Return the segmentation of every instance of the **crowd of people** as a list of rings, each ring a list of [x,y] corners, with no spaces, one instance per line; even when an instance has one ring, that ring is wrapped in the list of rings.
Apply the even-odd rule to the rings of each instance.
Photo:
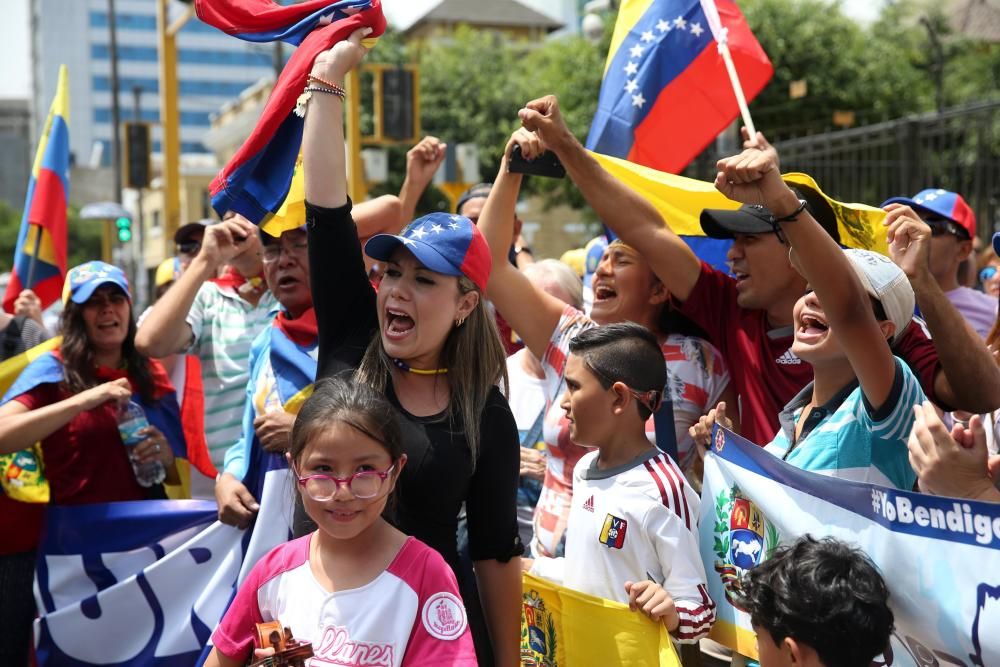
[[[731,242],[726,272],[702,262],[648,201],[603,169],[568,130],[554,96],[525,103],[493,182],[469,189],[452,212],[412,217],[445,154],[443,143],[429,136],[410,151],[401,195],[354,203],[347,194],[342,81],[365,55],[360,31],[318,56],[311,70],[299,169],[306,197],[302,217],[275,237],[236,214],[182,226],[175,237],[178,253],[156,271],[156,303],[139,317],[122,270],[96,261],[70,270],[57,348],[30,364],[0,405],[0,454],[40,446],[53,504],[66,505],[162,498],[181,482],[174,451],[204,451],[204,463],[191,471],[186,494],[216,500],[220,522],[250,528],[262,502],[244,482],[264,459],[288,468],[296,483],[294,538],[257,562],[212,636],[210,665],[241,665],[268,652],[254,645],[255,623],[278,620],[329,660],[361,650],[376,665],[519,665],[522,572],[528,572],[595,596],[617,601],[663,624],[678,645],[699,643],[716,617],[697,540],[704,457],[716,423],[736,432],[798,469],[901,489],[998,502],[1000,384],[997,255],[988,248],[975,258],[976,217],[960,195],[935,188],[882,202],[890,255],[841,247],[836,212],[816,191],[782,180],[778,153],[761,134],[744,136],[743,152],[719,162],[716,188],[742,207],[701,213],[704,233]],[[841,542],[805,536],[748,572],[743,586],[763,665],[867,665],[886,648],[893,625],[889,589],[868,557]],[[558,260],[536,260],[522,238],[516,207],[523,176],[507,169],[515,146],[528,161],[550,151],[615,239],[600,238],[592,280]],[[30,590],[44,507],[0,495],[0,585],[3,665],[28,665],[34,604]],[[14,356],[47,338],[33,294],[26,292],[5,324],[4,358]],[[135,446],[124,448],[119,435],[120,405],[140,404],[150,421]],[[157,462],[165,469],[163,484],[141,485],[135,467]]]

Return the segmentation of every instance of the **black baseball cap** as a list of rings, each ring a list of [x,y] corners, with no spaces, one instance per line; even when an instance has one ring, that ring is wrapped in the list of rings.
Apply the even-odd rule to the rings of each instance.
[[[732,239],[735,234],[758,234],[774,232],[774,228],[771,221],[772,215],[770,210],[762,206],[746,204],[735,210],[721,209],[704,209],[701,214],[700,221],[703,230],[708,237],[720,239]],[[792,190],[801,200],[806,201],[806,208],[835,241],[840,242],[836,215],[827,201],[815,191],[797,184]]]

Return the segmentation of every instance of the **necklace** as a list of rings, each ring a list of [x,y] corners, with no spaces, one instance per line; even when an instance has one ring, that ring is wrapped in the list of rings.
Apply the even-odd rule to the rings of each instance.
[[[425,376],[448,374],[448,368],[431,369],[415,369],[411,367],[403,361],[397,358],[392,358],[392,362],[399,368],[404,371],[417,375],[427,375]]]

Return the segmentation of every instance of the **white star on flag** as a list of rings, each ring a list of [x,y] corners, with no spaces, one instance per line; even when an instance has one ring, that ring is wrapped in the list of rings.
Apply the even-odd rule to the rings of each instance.
[[[632,58],[641,58],[643,51],[642,47],[638,44],[637,44],[630,49],[630,54]]]
[[[448,225],[450,230],[458,230],[460,226],[457,222],[453,222]]]
[[[452,215],[451,218],[452,221],[458,223],[456,222],[461,222],[462,218],[462,216],[456,215]]]
[[[427,234],[426,230],[422,227],[414,229],[414,230],[410,235],[418,240],[422,240]]]
[[[634,76],[637,72],[637,65],[634,61],[629,61],[627,65],[625,66],[624,70],[627,76]]]
[[[435,223],[431,228],[431,232],[438,234],[444,231],[443,228],[439,224]]]
[[[936,200],[938,196],[937,193],[933,192],[925,196],[925,200],[928,201],[932,201]]]
[[[671,29],[670,22],[662,19],[658,20],[658,21],[656,26],[657,30],[663,33],[669,32]]]
[[[674,21],[674,26],[678,28],[684,29],[687,25],[686,20],[682,16],[678,16]]]
[[[403,244],[409,246],[415,246],[415,242],[411,239],[403,237],[402,240]]]
[[[692,24],[690,29],[691,33],[698,37],[705,31],[698,22]]]
[[[640,108],[645,104],[645,100],[641,92],[632,96],[632,102],[633,106]]]
[[[655,39],[652,31],[646,31],[641,34],[640,40],[644,42],[651,42]]]
[[[638,87],[638,85],[634,79],[629,79],[625,87],[627,93],[633,93]]]

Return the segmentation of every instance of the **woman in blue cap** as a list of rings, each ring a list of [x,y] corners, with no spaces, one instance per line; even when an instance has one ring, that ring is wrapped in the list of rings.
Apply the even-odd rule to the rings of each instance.
[[[516,520],[519,446],[515,421],[496,384],[505,374],[505,357],[495,325],[485,307],[484,292],[491,266],[490,251],[482,235],[468,218],[438,212],[415,220],[400,236],[378,235],[367,241],[365,253],[387,266],[377,292],[368,281],[347,194],[343,125],[343,80],[364,55],[360,32],[317,57],[312,70],[303,141],[311,279],[319,331],[319,362],[317,378],[345,372],[381,391],[403,415],[404,448],[408,461],[400,476],[398,501],[388,516],[395,526],[439,551],[457,575],[480,665],[515,665],[519,660],[521,579],[519,557],[522,552]],[[469,549],[475,572],[474,580],[460,567],[456,539],[457,518],[464,504],[468,517]]]
[[[166,471],[166,483],[180,483],[174,463],[174,450],[185,451],[175,393],[160,363],[140,355],[133,346],[136,328],[127,280],[120,268],[94,261],[73,268],[67,275],[60,345],[28,365],[5,395],[0,406],[0,455],[23,451],[39,442],[51,504],[72,505],[138,500],[164,496],[162,485],[146,489],[137,482],[129,457],[142,464],[160,461]],[[20,502],[0,493],[0,534],[4,535],[0,549],[0,577],[4,624],[13,640],[0,647],[0,658],[5,658],[7,649],[16,651],[13,659],[0,659],[1,664],[27,664],[19,657],[27,655],[34,609],[31,591],[34,568],[34,552],[38,545],[45,504]],[[117,406],[131,399],[143,407],[150,425],[143,433],[144,440],[126,449],[118,433]]]

